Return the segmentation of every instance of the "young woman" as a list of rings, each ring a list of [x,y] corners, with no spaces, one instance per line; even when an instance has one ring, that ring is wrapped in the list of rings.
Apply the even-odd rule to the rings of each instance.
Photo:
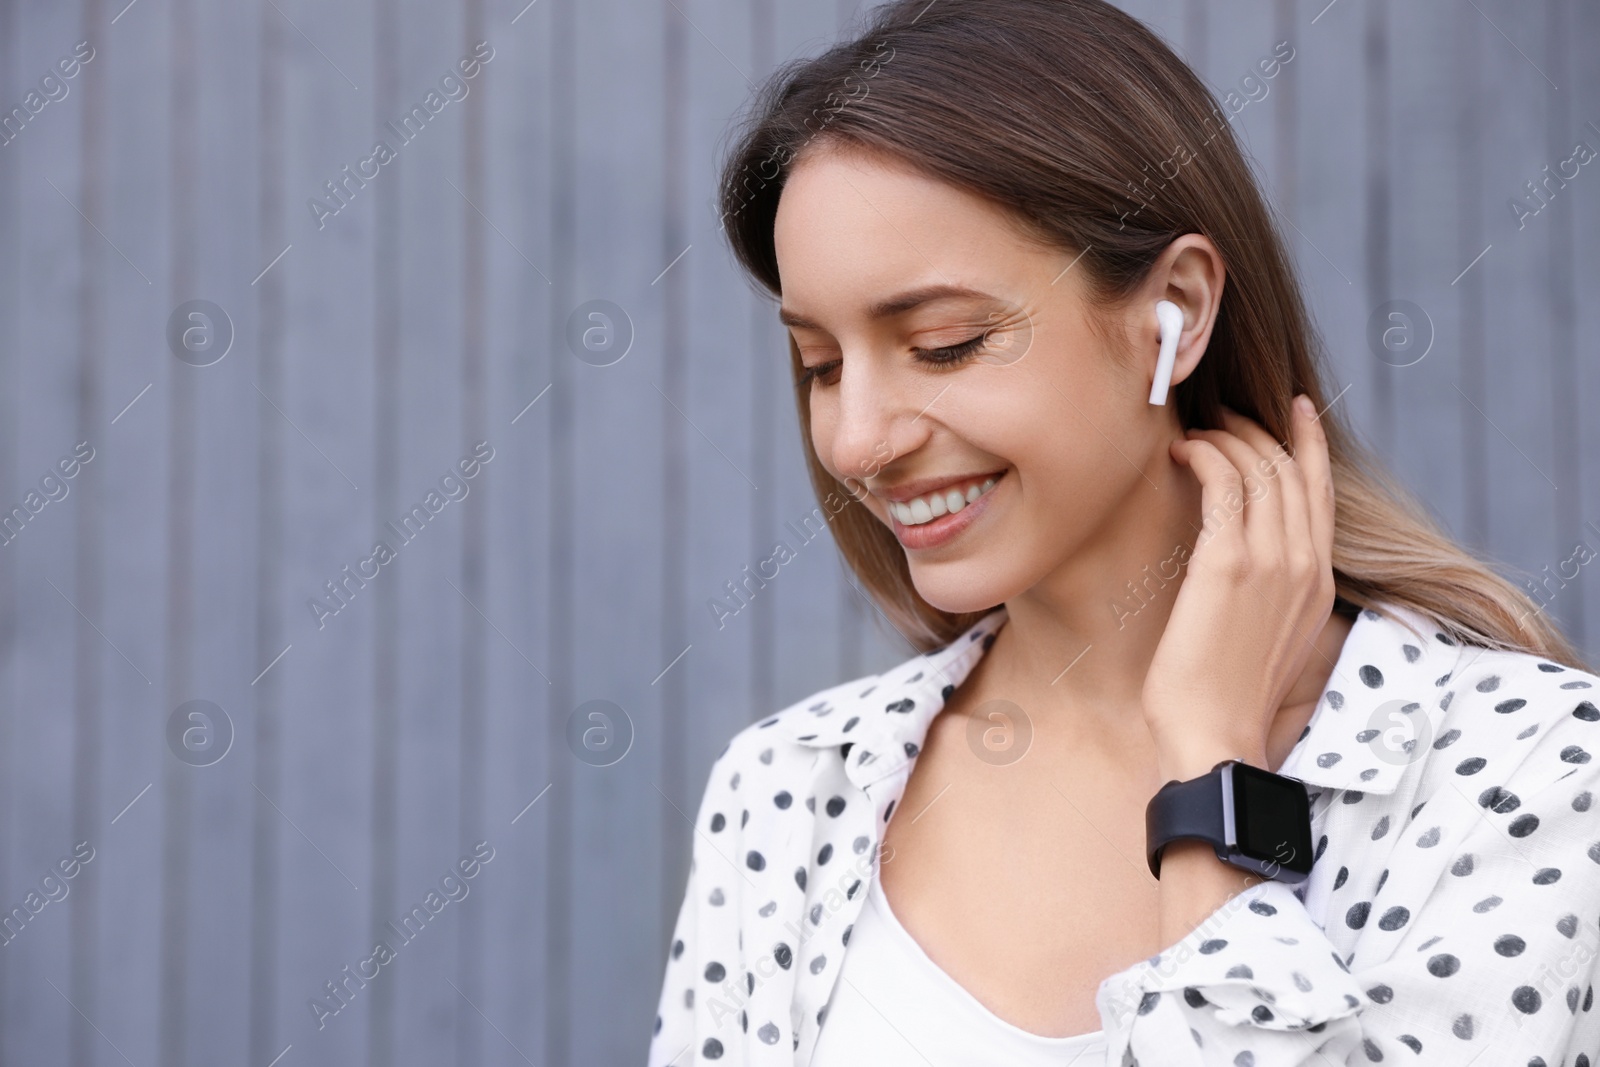
[[[726,165],[722,214],[739,262],[782,303],[810,472],[848,565],[919,654],[885,673],[834,685],[740,731],[714,763],[695,825],[691,874],[666,965],[650,1064],[865,1064],[1290,1065],[1364,1063],[1586,1065],[1600,1057],[1600,1014],[1592,1006],[1600,911],[1600,721],[1592,674],[1531,600],[1447,538],[1359,447],[1321,379],[1314,338],[1289,263],[1223,111],[1189,69],[1139,22],[1098,0],[907,0],[880,8],[860,38],[780,72]],[[1170,394],[1160,365],[1159,301],[1169,301]]]

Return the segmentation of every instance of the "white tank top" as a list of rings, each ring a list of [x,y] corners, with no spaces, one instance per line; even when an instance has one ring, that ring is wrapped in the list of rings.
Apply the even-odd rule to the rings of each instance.
[[[810,1067],[967,1067],[1000,1063],[1013,1067],[1106,1067],[1104,1031],[1059,1038],[1034,1035],[1000,1019],[929,958],[893,914],[875,876],[850,938]]]

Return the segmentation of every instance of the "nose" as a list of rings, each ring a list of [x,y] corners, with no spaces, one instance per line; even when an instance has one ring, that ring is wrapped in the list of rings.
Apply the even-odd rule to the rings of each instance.
[[[866,485],[879,477],[886,466],[919,447],[926,440],[933,422],[924,411],[927,404],[911,375],[900,373],[872,355],[861,353],[854,359],[844,357],[839,381],[835,386],[829,458],[848,490],[859,499],[866,493]]]

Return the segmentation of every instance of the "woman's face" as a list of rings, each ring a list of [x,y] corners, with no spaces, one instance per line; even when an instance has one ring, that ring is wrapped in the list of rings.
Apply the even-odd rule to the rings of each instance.
[[[1079,555],[1115,546],[1129,518],[1149,509],[1172,464],[1166,446],[1182,433],[1171,404],[1159,409],[1147,403],[1157,344],[1154,300],[1184,297],[1164,283],[1132,306],[1149,310],[1148,321],[1116,317],[1142,355],[1125,367],[1091,328],[1074,258],[1025,239],[996,205],[874,153],[810,151],[798,159],[782,192],[774,226],[783,300],[780,317],[789,326],[807,370],[812,442],[821,462],[901,541],[916,588],[929,603],[950,613],[980,610],[1016,597]],[[1180,348],[1178,382],[1195,359]]]

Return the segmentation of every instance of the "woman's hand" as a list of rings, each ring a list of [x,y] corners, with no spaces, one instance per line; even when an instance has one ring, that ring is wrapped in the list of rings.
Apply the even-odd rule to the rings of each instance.
[[[1201,483],[1203,524],[1172,611],[1141,691],[1146,723],[1156,743],[1163,779],[1185,780],[1203,774],[1221,759],[1234,758],[1265,768],[1266,738],[1281,702],[1300,675],[1333,605],[1335,587],[1331,564],[1334,498],[1325,437],[1308,398],[1301,394],[1292,406],[1292,457],[1257,423],[1225,408],[1223,430],[1191,430],[1169,449],[1175,461],[1188,466]]]

